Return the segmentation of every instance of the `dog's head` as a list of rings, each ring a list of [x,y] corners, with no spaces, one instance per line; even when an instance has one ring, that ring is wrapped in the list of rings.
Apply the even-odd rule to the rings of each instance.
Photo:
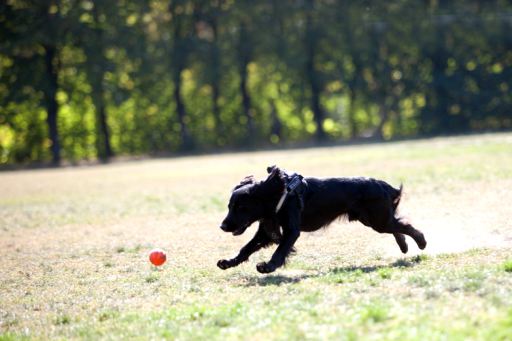
[[[256,182],[253,176],[246,177],[233,189],[228,206],[228,213],[220,227],[223,231],[232,233],[234,235],[241,235],[250,225],[271,213],[284,189],[283,173],[278,167],[272,166],[267,168],[268,176],[266,180],[260,182]]]

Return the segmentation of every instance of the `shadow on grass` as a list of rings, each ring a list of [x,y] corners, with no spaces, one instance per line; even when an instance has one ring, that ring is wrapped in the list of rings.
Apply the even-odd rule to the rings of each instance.
[[[302,275],[291,276],[281,275],[268,275],[252,276],[244,278],[245,282],[242,286],[248,287],[257,286],[279,286],[283,284],[291,284],[300,282],[304,279],[318,276],[315,274],[304,274]]]
[[[338,267],[330,269],[326,272],[305,274],[291,276],[275,274],[271,275],[262,275],[248,276],[243,279],[245,283],[241,285],[245,287],[262,286],[279,286],[285,284],[291,284],[298,283],[307,278],[316,278],[345,273],[358,273],[365,274],[374,272],[381,269],[402,268],[412,268],[428,258],[425,256],[420,255],[412,257],[399,259],[387,265],[363,266],[358,266]]]
[[[402,258],[395,261],[387,265],[362,266],[337,267],[329,270],[327,274],[347,273],[356,272],[366,273],[370,273],[380,270],[378,269],[393,268],[408,268],[413,267],[427,259],[426,256],[420,255],[414,257],[406,258]]]

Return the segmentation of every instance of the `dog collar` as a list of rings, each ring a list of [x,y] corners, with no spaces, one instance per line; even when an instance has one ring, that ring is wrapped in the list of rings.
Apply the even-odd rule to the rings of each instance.
[[[285,200],[288,193],[286,189],[283,192],[282,196],[281,196],[279,201],[276,207],[275,212],[276,214],[280,210]]]
[[[292,174],[287,183],[282,195],[281,194],[280,200],[279,200],[274,213],[278,213],[287,197],[290,193],[295,192],[300,185],[303,184],[303,178],[301,175],[297,174]]]

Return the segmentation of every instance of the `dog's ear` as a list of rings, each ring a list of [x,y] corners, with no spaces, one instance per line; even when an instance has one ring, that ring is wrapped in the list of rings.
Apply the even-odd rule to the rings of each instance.
[[[269,174],[267,178],[262,184],[264,185],[265,189],[276,189],[277,191],[281,191],[283,190],[285,181],[284,180],[284,175],[282,170],[276,166],[274,165],[275,166],[271,166],[267,167],[267,171]]]
[[[274,165],[267,167],[267,173],[270,175],[267,177],[267,181],[268,180],[276,176],[281,177],[282,177],[282,170],[278,167]]]
[[[233,191],[244,186],[249,184],[253,184],[255,183],[255,179],[253,175],[248,176],[244,177],[238,185],[237,184],[233,190]]]

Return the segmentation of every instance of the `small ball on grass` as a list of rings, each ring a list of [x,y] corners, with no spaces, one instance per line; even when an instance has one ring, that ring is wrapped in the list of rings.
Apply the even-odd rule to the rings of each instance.
[[[163,250],[159,249],[154,249],[150,251],[149,255],[149,259],[152,264],[156,266],[160,266],[164,264],[166,260],[166,254]]]

